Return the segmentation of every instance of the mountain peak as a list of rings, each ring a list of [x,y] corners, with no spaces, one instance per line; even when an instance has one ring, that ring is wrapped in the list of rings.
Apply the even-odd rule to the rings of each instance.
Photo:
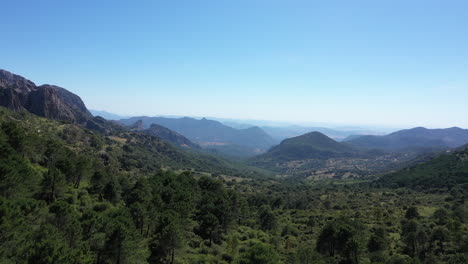
[[[319,132],[313,131],[303,135],[283,140],[280,144],[274,147],[268,152],[262,156],[284,161],[291,160],[298,160],[316,158],[321,159],[353,154],[357,152],[355,149],[343,143],[338,142]]]
[[[8,71],[1,69],[0,70],[0,88],[6,89],[9,88],[13,89],[17,92],[27,93],[30,92],[36,88],[36,85],[31,81],[19,75],[14,74]]]

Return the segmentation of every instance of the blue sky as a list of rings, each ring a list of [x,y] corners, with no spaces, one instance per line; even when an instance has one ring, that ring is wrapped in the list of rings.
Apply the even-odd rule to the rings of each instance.
[[[181,115],[328,123],[381,125],[405,127],[416,126],[439,127],[459,126],[468,128],[468,1],[395,0],[343,1],[248,0],[150,1],[34,1],[15,0],[2,2],[2,27],[0,37],[0,67],[24,76],[38,84],[49,83],[64,87],[80,95],[89,108],[129,115]]]

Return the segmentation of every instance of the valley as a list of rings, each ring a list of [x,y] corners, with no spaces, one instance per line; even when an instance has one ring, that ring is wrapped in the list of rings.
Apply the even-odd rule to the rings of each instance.
[[[339,142],[317,131],[313,131],[275,143],[273,137],[258,127],[237,129],[215,121],[208,120],[138,117],[125,121],[113,121],[91,115],[79,97],[54,86],[49,86],[47,94],[54,98],[28,99],[38,86],[20,76],[1,70],[0,79],[1,94],[11,94],[0,106],[0,263],[166,263],[221,264],[388,263],[466,263],[468,248],[468,209],[465,201],[468,196],[468,157],[464,131],[459,129],[436,130],[417,129],[409,130],[418,143],[403,136],[409,131],[399,131],[398,148],[393,148],[394,133],[388,144],[388,136],[360,136]],[[420,130],[424,135],[415,135]]]
[[[237,0],[175,1],[45,0],[41,1],[5,1],[1,2],[0,67],[0,264],[468,264],[468,1],[419,0],[294,1]]]

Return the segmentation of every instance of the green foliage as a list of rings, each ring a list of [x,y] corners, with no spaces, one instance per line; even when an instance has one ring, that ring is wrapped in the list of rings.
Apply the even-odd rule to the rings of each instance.
[[[464,184],[468,183],[468,161],[468,149],[463,149],[447,155],[442,155],[424,163],[381,177],[377,184],[379,184],[390,187],[407,187],[415,189],[446,188],[452,188],[459,184]]]
[[[259,210],[259,216],[260,228],[265,231],[271,230],[275,229],[277,225],[277,221],[275,216],[271,209],[269,205],[263,205]]]
[[[367,247],[369,252],[373,253],[374,252],[384,251],[388,249],[389,243],[388,236],[387,232],[384,227],[377,227],[372,233],[368,241]]]
[[[358,222],[351,220],[348,218],[340,218],[326,224],[322,230],[318,238],[316,247],[317,251],[324,255],[332,257],[339,255],[347,263],[358,263],[359,249],[358,241],[359,232],[362,232],[364,227]]]
[[[279,263],[279,256],[272,246],[262,243],[258,243],[250,247],[248,251],[242,254],[238,262],[240,264],[275,264]]]
[[[405,214],[405,218],[408,219],[414,219],[419,217],[419,213],[416,207],[413,206],[413,207],[408,208]]]
[[[410,188],[391,188],[382,181],[370,183],[361,181],[320,181],[313,184],[273,178],[260,179],[257,174],[242,166],[226,165],[222,160],[192,153],[181,152],[152,137],[131,132],[119,131],[106,135],[71,124],[56,122],[0,109],[0,263],[174,263],[292,263],[465,263],[468,251],[468,210],[465,201],[468,189],[464,181],[450,181],[463,171],[465,159],[461,151],[454,154],[459,160],[443,173],[449,176],[449,183],[430,179],[425,187],[412,186],[414,178],[404,179]]]

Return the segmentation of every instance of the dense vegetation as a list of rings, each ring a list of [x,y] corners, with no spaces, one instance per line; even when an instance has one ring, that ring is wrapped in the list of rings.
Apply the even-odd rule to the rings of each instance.
[[[0,128],[0,263],[234,263],[253,264],[272,263],[468,263],[468,209],[465,203],[468,191],[465,181],[454,180],[447,184],[440,182],[427,188],[408,188],[414,184],[393,185],[359,180],[323,181],[315,183],[297,181],[289,182],[272,178],[262,178],[260,174],[245,167],[234,168],[203,155],[183,152],[153,137],[123,130],[106,135],[71,124],[52,121],[23,113],[15,113],[2,109]],[[466,152],[457,152],[456,162],[446,155],[411,170],[422,174],[435,168],[460,178],[466,179],[466,166]],[[212,167],[213,171],[203,170]]]
[[[391,187],[408,187],[416,189],[446,188],[450,189],[463,184],[468,184],[468,148],[463,148],[453,153],[441,155],[428,162],[420,164],[398,171],[380,179],[379,184]]]
[[[326,178],[341,179],[366,177],[397,170],[425,160],[441,151],[425,149],[413,149],[402,152],[398,151],[394,152],[388,151],[381,149],[369,149],[353,146],[346,142],[338,142],[319,132],[311,132],[306,134],[284,140],[278,145],[270,149],[267,153],[253,157],[248,161],[250,165],[259,167],[274,171],[279,174],[285,177],[303,180],[305,179],[314,180]]]

